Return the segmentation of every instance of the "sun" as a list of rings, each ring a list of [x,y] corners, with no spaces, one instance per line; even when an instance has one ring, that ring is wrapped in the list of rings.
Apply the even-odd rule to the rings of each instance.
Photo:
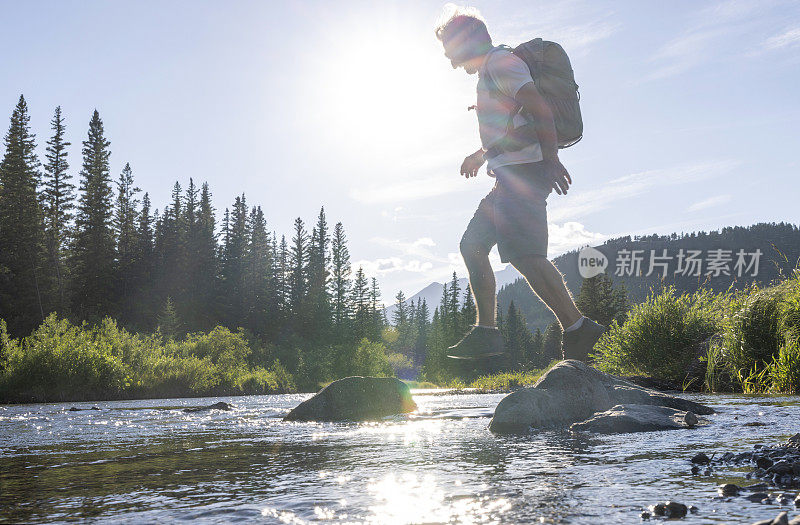
[[[400,151],[405,147],[418,147],[437,118],[446,118],[437,93],[440,88],[438,80],[442,74],[453,74],[432,31],[425,33],[400,24],[361,26],[358,30],[341,35],[338,44],[325,51],[325,61],[321,71],[324,89],[324,125],[328,133],[344,146],[384,155]]]

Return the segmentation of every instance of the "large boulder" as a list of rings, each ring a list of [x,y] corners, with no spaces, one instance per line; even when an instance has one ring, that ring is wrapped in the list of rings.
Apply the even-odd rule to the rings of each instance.
[[[713,409],[700,404],[645,388],[604,373],[576,360],[566,360],[559,363],[542,376],[534,386],[516,391],[502,399],[496,409],[489,428],[494,432],[503,433],[527,432],[530,428],[565,427],[592,417],[596,413],[606,411],[617,405],[652,405],[666,407],[685,412],[690,411],[696,414],[712,414]]]
[[[284,421],[357,421],[376,420],[387,416],[411,412],[417,409],[407,385],[397,378],[353,376],[334,381],[319,392],[293,409],[284,417]]]

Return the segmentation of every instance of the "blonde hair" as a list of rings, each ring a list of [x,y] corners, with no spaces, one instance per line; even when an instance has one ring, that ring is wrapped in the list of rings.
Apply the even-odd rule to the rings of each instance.
[[[435,27],[435,36],[442,42],[445,37],[445,32],[449,32],[450,29],[457,29],[459,33],[465,30],[468,34],[482,37],[491,41],[485,21],[477,8],[464,6],[459,6],[452,3],[447,3],[443,8]]]

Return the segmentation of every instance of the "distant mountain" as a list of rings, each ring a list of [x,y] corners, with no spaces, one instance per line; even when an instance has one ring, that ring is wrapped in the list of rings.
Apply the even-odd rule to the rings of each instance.
[[[614,238],[596,247],[608,260],[606,271],[616,286],[625,286],[630,302],[640,302],[645,299],[650,290],[663,284],[672,285],[680,292],[692,292],[703,286],[718,292],[729,288],[740,289],[752,283],[766,284],[790,273],[800,262],[800,230],[797,225],[786,223],[761,223],[746,227],[727,227],[718,231]],[[503,287],[498,294],[498,305],[504,313],[512,300],[525,316],[529,327],[533,330],[537,328],[544,330],[548,324],[555,320],[552,314],[531,291],[526,281],[520,280]],[[583,280],[579,272],[578,249],[554,258],[553,262],[563,274],[568,287],[573,294],[577,295]]]
[[[442,295],[444,284],[437,282],[433,282],[406,300],[404,304],[416,303],[419,298],[427,303],[431,316],[434,309],[439,307]],[[502,270],[495,272],[496,285],[498,290],[522,277],[520,273],[515,268],[509,264]],[[386,317],[391,324],[393,315],[397,307],[395,303],[385,308]],[[462,291],[466,289],[468,282],[468,278],[462,278],[458,280],[459,286]]]

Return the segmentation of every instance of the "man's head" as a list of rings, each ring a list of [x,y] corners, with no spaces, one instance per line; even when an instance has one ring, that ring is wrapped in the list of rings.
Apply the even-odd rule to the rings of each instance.
[[[477,10],[473,8],[463,8],[448,4],[445,8],[443,15],[435,30],[436,37],[442,42],[445,50],[445,55],[451,62],[453,68],[462,67],[467,73],[472,74],[477,72],[485,55],[492,47],[492,41],[485,23]]]

